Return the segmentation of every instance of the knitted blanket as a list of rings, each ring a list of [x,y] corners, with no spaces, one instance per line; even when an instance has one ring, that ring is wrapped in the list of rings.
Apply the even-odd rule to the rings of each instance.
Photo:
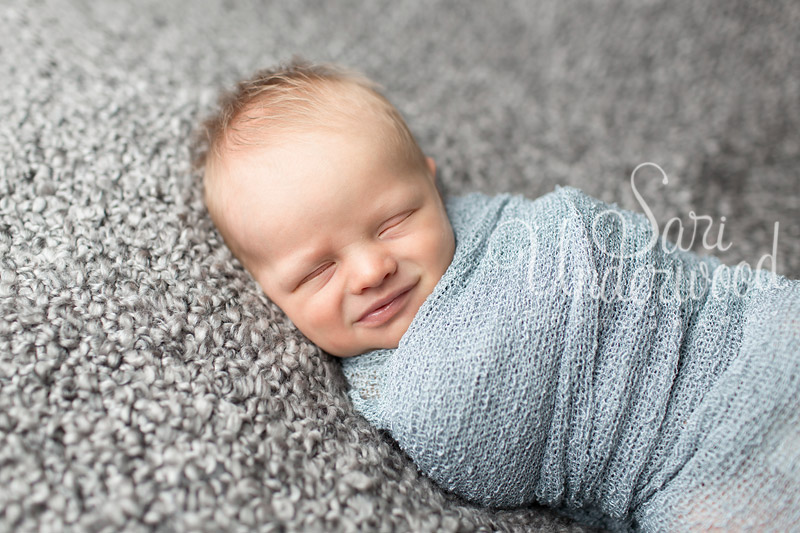
[[[448,199],[447,207],[456,235],[455,259],[417,314],[397,349],[376,351],[341,361],[354,406],[376,427],[387,430],[421,470],[441,486],[474,502],[493,507],[519,507],[538,501],[586,523],[615,530],[682,531],[702,526],[787,531],[800,520],[800,282],[747,267],[731,268],[714,258],[662,247],[646,217],[602,203],[573,188],[561,187],[534,201],[517,196],[472,195]]]

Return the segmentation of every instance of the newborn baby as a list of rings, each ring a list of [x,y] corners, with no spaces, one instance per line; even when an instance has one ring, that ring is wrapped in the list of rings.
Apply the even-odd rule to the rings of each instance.
[[[374,426],[388,431],[424,473],[444,488],[474,502],[495,507],[517,507],[539,502],[588,524],[621,531],[788,531],[800,520],[800,283],[759,270],[725,267],[717,259],[657,246],[645,217],[604,204],[566,186],[533,201],[517,196],[475,194],[443,200],[435,184],[435,162],[423,154],[399,114],[363,76],[335,67],[296,62],[255,76],[221,99],[220,112],[205,123],[209,145],[203,159],[206,205],[227,245],[270,297],[311,341],[341,359],[354,405]]]
[[[225,242],[266,293],[310,340],[330,354],[346,358],[379,348],[395,348],[419,309],[451,262],[455,248],[453,232],[435,182],[435,163],[423,155],[399,114],[363,77],[332,67],[297,65],[273,72],[261,72],[222,102],[220,113],[206,124],[210,143],[205,162],[205,203]]]

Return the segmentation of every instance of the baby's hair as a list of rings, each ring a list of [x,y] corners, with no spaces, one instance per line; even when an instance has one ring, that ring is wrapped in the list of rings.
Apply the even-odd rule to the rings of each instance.
[[[358,72],[330,63],[314,64],[299,57],[293,59],[274,68],[261,70],[220,95],[216,112],[204,121],[195,136],[192,148],[192,166],[197,171],[205,169],[203,184],[205,201],[212,218],[222,232],[218,201],[222,185],[209,169],[219,162],[225,154],[242,147],[278,144],[290,134],[315,129],[327,129],[333,131],[342,124],[342,120],[355,116],[357,111],[371,110],[387,126],[382,129],[387,147],[399,150],[407,163],[425,169],[425,157],[398,110],[381,94],[379,85]]]
[[[193,167],[198,170],[204,168],[208,158],[219,157],[223,148],[257,144],[258,139],[246,134],[258,134],[259,128],[277,127],[284,131],[299,130],[304,127],[323,125],[319,112],[328,111],[339,104],[338,112],[347,114],[346,105],[362,106],[372,104],[385,112],[404,141],[418,147],[403,118],[390,102],[380,92],[381,86],[360,73],[331,63],[315,64],[296,56],[290,61],[274,68],[259,70],[252,76],[237,83],[233,90],[220,93],[217,111],[203,122],[193,148]],[[337,100],[329,98],[334,92],[351,89],[351,98]],[[372,96],[373,102],[365,102],[364,95]],[[352,89],[361,89],[361,94],[352,94]]]

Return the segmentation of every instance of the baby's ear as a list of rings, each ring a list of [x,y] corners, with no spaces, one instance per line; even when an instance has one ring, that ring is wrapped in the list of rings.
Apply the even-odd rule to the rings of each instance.
[[[426,157],[426,163],[429,170],[432,178],[435,179],[436,175],[436,165],[434,159],[431,157]]]

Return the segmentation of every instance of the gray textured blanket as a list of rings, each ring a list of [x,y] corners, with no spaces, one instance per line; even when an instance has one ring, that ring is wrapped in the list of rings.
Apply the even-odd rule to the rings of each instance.
[[[354,404],[377,428],[386,429],[425,473],[445,488],[483,505],[514,508],[539,501],[584,521],[622,531],[731,531],[739,527],[760,531],[786,532],[800,523],[800,282],[745,267],[735,268],[662,244],[646,217],[604,204],[573,188],[561,188],[532,202],[521,197],[472,195],[447,202],[457,242],[454,260],[418,313],[397,349],[372,352],[342,361]]]
[[[516,192],[535,199],[560,184],[576,185],[593,196],[641,211],[627,181],[633,167],[644,161],[657,161],[672,178],[668,187],[642,173],[642,191],[662,227],[675,215],[691,233],[690,211],[713,217],[715,233],[725,215],[725,263],[754,262],[772,250],[773,223],[779,221],[777,271],[800,278],[800,137],[800,6],[796,0],[617,1],[350,0],[281,2],[246,0],[3,0],[0,9],[0,531],[587,531],[538,507],[497,513],[448,495],[418,473],[413,461],[352,409],[337,360],[321,353],[298,333],[231,256],[208,219],[189,162],[190,131],[211,108],[219,88],[299,52],[312,60],[333,60],[366,72],[386,87],[386,94],[403,112],[425,152],[435,158],[446,194]]]

